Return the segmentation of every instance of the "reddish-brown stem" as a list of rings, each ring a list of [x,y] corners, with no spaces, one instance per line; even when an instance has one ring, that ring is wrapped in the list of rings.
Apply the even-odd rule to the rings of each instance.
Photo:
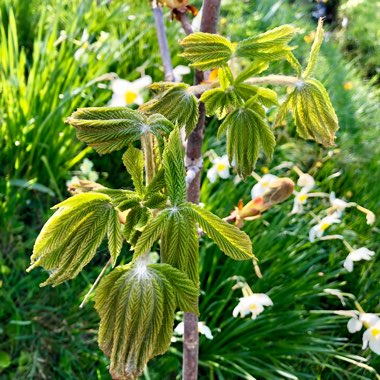
[[[189,137],[186,149],[186,162],[187,170],[194,170],[194,175],[188,184],[187,197],[188,201],[195,203],[199,203],[200,193],[200,177],[202,165],[202,147],[204,135],[205,119],[205,108],[203,103],[199,103],[199,119],[196,127]],[[198,323],[198,316],[193,313],[185,313],[184,320],[184,334],[183,357],[183,380],[196,380],[198,377],[198,356],[199,346]],[[204,0],[201,24],[201,32],[216,33],[221,0]],[[203,81],[203,73],[198,71],[195,73],[195,84],[198,85]],[[181,24],[184,25],[183,19]]]

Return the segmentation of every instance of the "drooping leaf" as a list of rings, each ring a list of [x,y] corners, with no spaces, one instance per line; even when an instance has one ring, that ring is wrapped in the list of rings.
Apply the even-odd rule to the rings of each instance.
[[[132,248],[134,247],[142,233],[143,230],[151,217],[151,213],[148,208],[139,206],[137,206],[130,210],[127,215],[123,230],[123,234],[127,242],[131,244]]]
[[[169,121],[165,119],[162,115],[152,116],[152,119],[147,118],[139,112],[125,107],[91,107],[78,109],[65,121],[77,129],[77,138],[92,147],[100,154],[109,153],[113,151],[118,150],[129,144],[140,139],[143,134],[147,133],[151,133],[157,136],[164,134],[169,134],[172,127]]]
[[[218,77],[220,85],[223,90],[226,90],[231,83],[232,85],[234,81],[232,73],[228,65],[226,64],[224,65],[222,65],[218,70]]]
[[[250,107],[240,108],[235,110],[227,116],[221,125],[218,132],[218,138],[227,129],[227,151],[230,162],[235,161],[236,167],[239,174],[244,177],[250,175],[254,169],[259,153],[260,145],[270,158],[274,148],[274,138],[273,133],[263,120],[262,117]]]
[[[250,59],[265,60],[271,61],[286,58],[287,55],[293,48],[287,45],[296,32],[298,30],[290,25],[284,25],[261,34],[243,40],[238,43],[236,50],[236,54],[241,57],[245,57]]]
[[[287,113],[289,112],[291,106],[292,100],[293,95],[294,97],[294,92],[290,94],[281,105],[278,110],[277,113],[275,120],[273,124],[273,128],[275,128],[281,125],[282,125],[283,122]]]
[[[335,134],[339,127],[338,120],[330,100],[328,93],[320,82],[314,79],[308,79],[299,86],[297,86],[291,96],[291,105],[293,117],[294,118],[298,134],[303,138],[308,139],[312,139],[325,146],[334,146]]]
[[[149,266],[142,262],[118,267],[102,280],[96,292],[95,298],[95,307],[101,319],[98,339],[100,347],[106,355],[111,356],[110,373],[114,379],[135,380],[142,372],[148,361],[155,356],[165,353],[170,345],[173,328],[176,303],[174,292],[170,281],[163,272]]]
[[[314,70],[317,60],[322,42],[323,42],[323,37],[324,33],[323,26],[323,20],[321,17],[318,22],[318,25],[314,40],[309,57],[307,66],[302,75],[303,78],[307,78],[311,76]]]
[[[187,211],[189,215],[219,247],[225,254],[236,260],[245,260],[254,258],[252,251],[252,245],[249,236],[235,226],[224,221],[217,216],[197,205],[188,202],[187,207]]]
[[[144,159],[143,152],[139,149],[130,146],[127,151],[123,155],[122,160],[128,172],[131,176],[134,186],[136,190],[137,194],[141,195],[145,192],[144,181]]]
[[[226,63],[231,57],[234,51],[233,44],[227,39],[219,35],[199,32],[188,35],[182,40],[181,44],[185,51],[180,55],[192,62],[191,66],[203,71],[220,67]]]
[[[163,168],[160,168],[156,173],[152,180],[149,184],[146,190],[146,196],[159,192],[163,189],[165,185],[165,181],[164,170]]]
[[[164,151],[163,163],[167,193],[172,205],[177,205],[185,201],[186,197],[186,173],[184,163],[184,152],[179,131],[177,127],[171,134]]]
[[[295,70],[297,74],[298,77],[300,77],[302,73],[302,69],[301,65],[298,60],[294,55],[292,52],[288,52],[287,56],[286,57],[287,60],[290,64]]]
[[[187,91],[188,85],[184,84],[176,84],[158,95],[148,102],[140,107],[140,110],[149,114],[154,113],[158,113],[163,115],[174,124],[178,124],[180,127],[184,127],[188,136],[195,127],[198,120],[198,100],[194,95]]]
[[[186,276],[186,274],[170,265],[166,264],[152,264],[148,267],[153,269],[158,273],[162,274],[170,283],[174,291],[177,307],[178,305],[179,309],[185,312],[191,312],[199,314],[198,307],[198,299],[199,291],[197,287],[192,280]]]
[[[92,259],[101,243],[107,231],[110,219],[115,217],[115,211],[111,202],[111,198],[104,194],[88,192],[76,195],[53,207],[57,210],[47,222],[40,233],[35,243],[31,260],[31,265],[28,270],[40,266],[49,271],[50,276],[41,286],[51,284],[55,286],[69,279],[75,278],[85,265]]]
[[[110,253],[112,266],[115,266],[117,258],[119,255],[122,248],[123,239],[122,230],[122,225],[119,219],[118,212],[114,209],[110,214],[108,225],[107,235],[108,239],[108,248]]]

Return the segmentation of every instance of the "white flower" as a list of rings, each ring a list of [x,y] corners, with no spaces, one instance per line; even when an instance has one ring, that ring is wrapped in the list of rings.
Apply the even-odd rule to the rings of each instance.
[[[216,156],[216,157],[211,159],[211,161],[213,165],[207,172],[207,177],[211,183],[214,183],[217,179],[218,176],[223,179],[227,179],[230,175],[229,169],[230,167],[229,161],[227,155],[225,155],[221,157]]]
[[[262,196],[268,191],[269,187],[274,181],[278,179],[278,177],[274,175],[270,174],[265,174],[253,187],[251,191],[251,195],[252,199]]]
[[[85,54],[87,49],[89,46],[89,34],[87,29],[84,29],[81,39],[79,42],[80,48],[76,50],[76,51],[74,54],[74,59],[77,61],[79,61],[84,54]]]
[[[272,306],[273,304],[272,300],[266,294],[262,293],[255,293],[250,295],[243,297],[239,299],[239,304],[234,308],[233,313],[233,317],[237,317],[239,313],[242,318],[252,312],[252,319],[254,319],[264,310],[264,306]]]
[[[358,315],[356,315],[349,320],[347,324],[347,328],[350,333],[354,333],[359,331],[363,328],[363,324],[367,327],[373,326],[374,325],[379,321],[379,317],[374,314],[370,313],[361,313]]]
[[[211,331],[209,327],[203,322],[198,322],[198,332],[201,334],[205,335],[206,338],[212,340],[213,338],[212,332]],[[184,335],[184,322],[180,322],[176,327],[174,330],[174,333],[178,335]]]
[[[126,106],[134,104],[140,105],[144,102],[143,98],[141,94],[143,89],[148,86],[152,83],[152,78],[149,76],[144,76],[132,82],[121,79],[116,79],[111,82],[111,86],[113,93],[110,103],[110,107],[119,107]]]
[[[369,328],[364,332],[363,337],[363,349],[367,348],[369,346],[370,349],[378,355],[380,355],[380,321],[378,318],[378,321],[374,324],[369,326]]]
[[[177,65],[173,70],[174,82],[181,82],[184,75],[186,75],[190,73],[191,71],[189,67],[187,66],[181,65]]]
[[[368,225],[371,225],[375,223],[376,218],[375,214],[371,211],[367,210],[369,211],[366,214],[366,221]]]
[[[90,171],[87,175],[89,181],[96,182],[99,178],[99,176],[97,172],[95,171]]]
[[[367,260],[367,261],[371,260],[375,253],[376,252],[372,251],[365,247],[361,247],[350,252],[346,258],[343,265],[346,270],[350,272],[354,271],[353,270],[353,263],[356,261]]]
[[[310,242],[314,242],[316,237],[320,239],[323,235],[325,230],[333,224],[338,223],[342,222],[341,221],[336,213],[332,213],[334,214],[329,215],[321,220],[318,224],[312,227],[309,232],[309,238]]]
[[[89,159],[85,158],[80,166],[80,171],[85,175],[89,174],[92,170],[93,166],[93,164]]]
[[[298,182],[297,180],[297,185],[303,188],[304,192],[305,193],[309,192],[315,185],[315,181],[313,177],[309,174],[305,173],[302,173],[299,177]]]
[[[307,193],[308,192],[304,189],[303,189],[299,192],[295,192],[295,197],[293,207],[291,211],[291,214],[298,214],[303,212],[303,205],[306,203],[309,196]]]
[[[73,176],[70,180],[66,181],[66,185],[68,188],[72,186],[73,184],[77,184],[81,181],[80,180],[78,176]]]

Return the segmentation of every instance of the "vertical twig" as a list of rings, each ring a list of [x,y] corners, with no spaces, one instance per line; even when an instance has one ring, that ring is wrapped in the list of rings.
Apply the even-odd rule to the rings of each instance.
[[[189,184],[187,192],[187,197],[190,202],[199,203],[200,193],[200,177],[202,165],[202,147],[204,134],[205,120],[205,108],[203,103],[199,103],[199,119],[196,127],[189,137],[186,149],[186,165],[198,168]],[[196,314],[192,313],[185,313],[184,320],[184,335],[183,358],[183,380],[196,380],[198,376],[198,354],[199,346],[198,323],[198,318]],[[201,31],[208,33],[216,33],[221,1],[222,0],[204,0],[202,17],[201,22]],[[195,73],[195,84],[200,84],[203,80],[203,73],[198,71]]]
[[[174,76],[173,71],[169,49],[168,44],[167,38],[165,30],[163,14],[161,6],[157,2],[157,0],[153,0],[152,3],[153,14],[155,19],[156,30],[162,62],[164,70],[165,81],[174,81]]]

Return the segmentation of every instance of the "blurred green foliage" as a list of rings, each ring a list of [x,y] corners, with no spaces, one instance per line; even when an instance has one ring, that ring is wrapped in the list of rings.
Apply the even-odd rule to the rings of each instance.
[[[74,131],[62,122],[76,107],[107,104],[110,96],[107,79],[97,80],[102,75],[113,72],[128,80],[136,79],[142,67],[155,81],[163,78],[150,9],[144,2],[121,1],[39,0],[2,0],[0,4],[2,24],[0,44],[0,227],[0,297],[3,302],[0,311],[0,379],[109,379],[107,362],[96,343],[98,316],[90,304],[83,309],[77,307],[107,260],[105,246],[90,266],[73,281],[54,289],[37,287],[45,276],[41,271],[25,276],[35,236],[61,194],[66,198],[65,181],[85,155],[94,160],[96,171],[109,173],[102,183],[118,187],[127,186],[129,179],[120,169],[118,156],[99,157],[86,149],[76,140]],[[355,295],[367,312],[380,312],[378,283],[380,276],[378,257],[367,263],[360,263],[350,275],[341,268],[347,252],[339,241],[309,242],[307,236],[312,218],[312,214],[290,216],[291,200],[256,221],[246,224],[244,228],[249,234],[264,277],[258,280],[250,262],[232,263],[205,238],[201,254],[201,318],[213,330],[214,340],[210,342],[201,336],[200,379],[376,379],[376,374],[365,366],[380,367],[380,359],[368,350],[361,351],[361,334],[350,335],[346,328],[347,319],[327,311],[354,308],[350,301],[344,308],[338,299],[323,292],[324,288],[336,288]],[[292,123],[277,130],[277,145],[271,168],[285,161],[291,161],[315,177],[321,191],[335,191],[338,196],[354,200],[380,214],[378,163],[380,158],[378,87],[360,79],[367,74],[365,50],[357,49],[362,65],[357,69],[356,61],[348,62],[344,42],[347,37],[334,31],[322,47],[316,75],[328,88],[341,125],[337,141],[339,149],[326,151],[314,144],[296,139]],[[220,23],[221,34],[237,40],[284,23],[291,23],[302,29],[293,44],[299,46],[296,53],[301,62],[306,59],[310,46],[303,40],[316,28],[309,15],[310,7],[275,0],[254,2],[245,1],[224,1]],[[210,185],[204,173],[201,198],[208,208],[220,216],[227,216],[240,199],[249,200],[253,179],[235,185],[231,180]],[[243,276],[255,292],[267,292],[275,303],[255,320],[232,318],[232,311],[242,293],[233,289],[237,276]],[[353,210],[346,213],[343,224],[333,228],[332,232],[342,233],[351,244],[380,251],[379,228],[367,226],[363,217]],[[181,345],[178,341],[165,356],[153,361],[145,373],[145,379],[180,379]],[[204,150],[214,149],[221,155],[225,153],[224,141],[216,140],[217,120],[209,120]],[[88,44],[99,42],[102,31],[110,33],[97,50],[90,50],[77,61],[74,55],[85,41],[80,42],[86,27],[89,34]],[[174,66],[182,61],[178,57],[179,24],[167,23]],[[352,23],[368,17],[366,7],[358,6]],[[321,212],[328,204],[314,199],[308,211]],[[275,72],[293,73],[289,64],[279,64],[273,67]],[[272,174],[296,177],[290,170],[283,169]],[[257,171],[269,163],[261,158]],[[359,32],[354,38],[360,41],[367,36]],[[127,263],[129,254],[126,247],[122,260]],[[333,179],[328,177],[337,172],[342,173]]]

